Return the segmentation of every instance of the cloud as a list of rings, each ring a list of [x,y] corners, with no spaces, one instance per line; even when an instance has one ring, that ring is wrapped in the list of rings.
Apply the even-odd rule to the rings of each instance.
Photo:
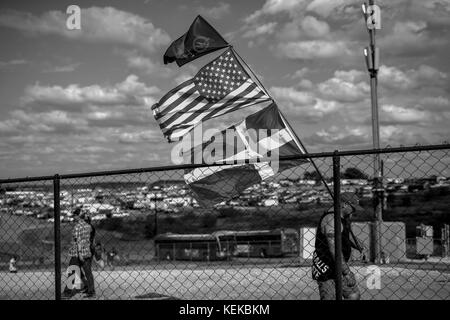
[[[278,23],[274,22],[270,22],[272,23],[269,23],[253,27],[249,27],[250,29],[245,32],[242,36],[244,38],[252,38],[258,36],[264,35],[273,34]]]
[[[72,72],[82,64],[80,63],[71,63],[73,64],[69,64],[60,66],[52,66],[48,67],[43,70],[44,73],[55,73],[68,72]]]
[[[7,133],[18,132],[19,130],[18,125],[19,127],[20,121],[16,119],[8,119],[6,120],[0,121],[0,132],[4,133],[2,134]]]
[[[329,34],[330,33],[330,29],[329,24],[323,21],[320,21],[316,18],[312,16],[306,16],[301,22],[302,29],[305,31],[306,35],[312,38],[318,38],[323,37]]]
[[[300,118],[303,123],[315,123],[324,120],[324,117],[335,113],[343,107],[338,101],[322,99],[315,96],[313,92],[299,91],[291,87],[271,87],[269,90],[272,95],[277,101],[281,107],[286,108],[289,113]]]
[[[282,100],[287,100],[297,105],[301,105],[302,106],[307,105],[311,105],[315,103],[315,99],[310,93],[302,91],[298,91],[293,88],[287,87],[271,87],[269,91],[272,93],[275,98]]]
[[[361,101],[367,98],[370,92],[370,88],[367,82],[355,82],[362,77],[362,73],[360,71],[352,70],[350,71],[336,71],[334,77],[327,80],[319,84],[318,85],[318,90],[324,97],[328,99],[335,100],[343,102],[356,102]]]
[[[158,88],[154,87],[147,87],[144,83],[140,82],[136,75],[129,75],[124,81],[111,86],[103,87],[99,85],[94,85],[81,87],[77,84],[72,84],[65,87],[57,86],[44,86],[37,84],[27,87],[22,101],[25,106],[29,106],[35,109],[52,109],[56,107],[72,111],[80,111],[83,107],[91,105],[139,105],[146,104],[148,99],[151,99],[153,95],[160,92]]]
[[[277,53],[281,55],[290,59],[298,59],[305,60],[318,59],[322,59],[338,57],[345,55],[350,55],[351,53],[346,42],[342,41],[335,41],[313,40],[308,41],[301,41],[284,43],[280,43],[277,47]]]
[[[355,6],[355,0],[335,0],[331,1],[327,0],[312,0],[305,9],[308,11],[313,12],[321,16],[326,18],[346,10],[348,6]]]
[[[291,78],[295,79],[299,78],[301,79],[305,77],[308,72],[309,74],[310,70],[308,67],[304,67],[296,71],[295,72],[291,77]]]
[[[219,5],[210,8],[202,7],[199,8],[198,12],[202,15],[207,16],[205,17],[210,17],[217,20],[230,13],[230,4],[221,2],[217,4]]]
[[[29,113],[22,110],[16,110],[12,112],[12,117],[13,121],[18,121],[17,127],[35,132],[67,133],[79,131],[87,131],[87,121],[80,118],[72,117],[68,112],[57,110],[48,112],[34,113]]]
[[[409,90],[421,87],[432,86],[447,86],[448,76],[447,74],[427,65],[421,65],[416,69],[411,69],[404,72],[396,67],[392,67],[381,65],[379,72],[379,84],[385,87],[392,89]]]
[[[255,21],[262,16],[267,15],[273,15],[278,13],[285,12],[292,13],[301,9],[304,5],[306,1],[302,0],[267,0],[261,9],[258,10],[253,13],[245,18],[244,21],[247,23],[251,23]]]
[[[430,120],[430,115],[428,112],[411,108],[407,108],[399,106],[393,105],[382,105],[380,114],[381,114],[382,123],[398,124],[401,123],[405,124],[406,123],[415,123],[422,124]]]
[[[13,59],[15,60],[4,61],[0,61],[0,69],[2,69],[10,67],[20,65],[26,64],[30,63],[26,60],[20,59]]]
[[[408,56],[421,55],[426,55],[431,51],[429,49],[439,47],[449,42],[445,37],[433,37],[432,33],[429,29],[429,23],[425,21],[397,21],[394,25],[391,31],[379,39],[378,43],[381,48],[390,48],[385,53],[389,55],[404,55]]]
[[[152,130],[143,130],[145,131],[131,132],[125,132],[119,135],[119,142],[126,144],[134,144],[144,142],[155,142],[159,140],[161,135],[159,133]]]
[[[336,126],[332,126],[328,129],[323,129],[313,134],[305,139],[309,144],[313,144],[330,145],[335,147],[338,145],[343,146],[347,146],[364,144],[370,142],[370,138],[369,131],[366,127],[351,127],[347,126],[341,127]]]
[[[420,103],[424,109],[430,110],[441,111],[449,111],[450,109],[450,101],[448,97],[439,96],[437,97],[426,97],[421,100]]]
[[[0,26],[12,28],[23,32],[30,35],[57,35],[68,39],[72,39],[94,43],[108,43],[129,46],[139,48],[151,53],[158,47],[168,44],[170,41],[170,37],[164,30],[157,28],[148,20],[138,15],[110,7],[91,7],[81,9],[81,30],[68,30],[66,26],[67,14],[62,11],[48,11],[39,16],[26,12],[8,10],[0,13]]]

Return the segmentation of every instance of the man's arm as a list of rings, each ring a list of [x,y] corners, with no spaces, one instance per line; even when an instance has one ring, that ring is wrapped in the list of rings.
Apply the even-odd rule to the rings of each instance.
[[[322,221],[322,226],[321,224],[322,231],[326,236],[327,239],[330,252],[334,260],[336,259],[335,250],[335,235],[334,218],[333,214],[328,214],[330,215],[326,215]],[[342,257],[342,273],[345,275],[349,273],[350,269],[348,265],[345,261],[343,255]],[[341,227],[342,229],[342,225],[341,223]]]

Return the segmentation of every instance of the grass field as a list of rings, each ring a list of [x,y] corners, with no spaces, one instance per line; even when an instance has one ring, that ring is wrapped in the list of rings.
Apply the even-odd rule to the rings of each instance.
[[[276,267],[241,267],[239,268],[217,268],[190,270],[186,269],[165,269],[106,271],[93,272],[96,280],[97,299],[136,299],[140,296],[146,296],[150,299],[205,299],[234,300],[238,299],[253,300],[314,300],[319,298],[316,283],[310,278],[310,268],[304,267],[299,268],[291,267],[286,268]],[[385,267],[381,268],[381,288],[369,290],[366,285],[367,277],[367,269],[363,266],[353,267],[364,300],[377,300],[418,299],[423,300],[442,299],[446,300],[450,299],[450,274],[437,271]],[[27,272],[15,274],[0,273],[0,299],[54,299],[54,291],[53,274],[49,272]],[[72,299],[80,299],[78,295]]]

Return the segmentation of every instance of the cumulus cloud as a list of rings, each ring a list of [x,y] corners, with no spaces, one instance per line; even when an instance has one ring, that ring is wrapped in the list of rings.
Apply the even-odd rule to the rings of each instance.
[[[370,92],[370,88],[367,82],[355,82],[362,78],[362,72],[355,70],[349,71],[336,71],[333,78],[331,78],[323,82],[318,85],[318,91],[326,98],[343,102],[355,102],[363,100],[367,98]]]
[[[0,26],[16,29],[31,35],[57,35],[69,39],[73,39],[95,43],[109,43],[134,47],[142,49],[148,52],[153,52],[156,48],[167,44],[171,41],[167,33],[163,30],[154,26],[150,21],[138,15],[110,7],[91,7],[81,9],[81,30],[68,30],[66,26],[67,14],[62,11],[48,11],[39,16],[27,12],[7,10],[0,13]]]
[[[277,47],[277,53],[281,55],[290,59],[300,59],[305,60],[318,59],[339,57],[345,55],[350,55],[351,53],[346,42],[342,41],[335,41],[313,40],[308,41],[300,41],[294,42],[280,43]]]
[[[287,12],[291,14],[299,10],[304,6],[307,1],[301,0],[267,0],[261,9],[256,11],[244,19],[246,23],[250,23],[255,21],[262,16],[267,15],[272,15],[283,12]]]
[[[396,124],[401,123],[424,123],[430,119],[430,115],[428,112],[411,108],[407,108],[399,106],[393,105],[381,105],[381,118],[383,123],[392,123]]]
[[[330,33],[330,28],[328,24],[326,22],[318,20],[318,19],[312,16],[307,16],[302,20],[301,25],[307,36],[314,38],[324,37]]]
[[[323,17],[328,17],[333,14],[336,14],[337,11],[344,12],[347,8],[347,6],[354,6],[356,5],[354,0],[335,0],[331,1],[325,0],[312,0],[305,9],[308,11],[313,12]]]
[[[370,138],[369,131],[366,127],[351,127],[347,126],[341,127],[336,126],[332,126],[328,129],[322,129],[310,136],[305,139],[309,144],[315,144],[330,145],[334,146],[339,145],[344,146],[348,146],[367,143],[370,142]]]
[[[20,65],[26,64],[30,63],[26,60],[22,59],[12,59],[14,60],[4,61],[0,61],[0,69],[2,69],[10,67]]]
[[[317,98],[313,92],[299,91],[291,87],[271,87],[269,91],[280,105],[288,110],[288,113],[299,115],[302,122],[308,123],[309,122],[317,122],[323,120],[324,117],[332,114],[338,111],[343,106],[337,101]]]
[[[293,88],[287,87],[271,87],[269,91],[272,93],[275,98],[282,100],[287,100],[297,105],[301,105],[302,106],[307,105],[311,105],[315,103],[315,98],[308,92],[298,91]]]
[[[420,55],[427,54],[431,48],[434,48],[448,43],[446,38],[433,37],[428,25],[427,21],[397,21],[394,25],[391,32],[388,33],[379,39],[379,46],[382,48],[389,48],[386,54],[407,55],[409,56],[414,55]]]
[[[140,81],[136,75],[129,75],[124,81],[111,86],[106,86],[94,85],[82,87],[77,84],[73,84],[63,87],[57,85],[53,86],[45,86],[38,84],[28,86],[25,90],[25,94],[22,100],[25,106],[29,106],[36,109],[62,108],[72,111],[79,111],[83,107],[91,105],[141,105],[147,103],[147,100],[152,98],[152,95],[159,93],[159,89],[155,87],[149,87]]]
[[[57,110],[48,112],[30,113],[20,110],[16,110],[12,112],[12,117],[13,121],[18,121],[17,127],[26,130],[30,130],[34,132],[66,133],[69,133],[79,131],[87,131],[87,120],[77,117],[72,117],[68,112]]]
[[[198,11],[200,14],[205,16],[206,17],[210,17],[217,20],[230,13],[230,5],[227,3],[221,2],[216,5],[216,6],[208,8],[204,7],[200,7]]]
[[[45,73],[55,73],[68,72],[72,72],[76,70],[81,64],[82,63],[72,63],[70,64],[58,66],[50,66],[46,67],[43,71]]]
[[[450,109],[450,101],[448,97],[438,96],[436,97],[426,97],[421,100],[420,103],[424,109],[429,110],[445,111],[449,111]]]
[[[445,73],[440,71],[433,67],[426,65],[421,65],[416,69],[412,69],[405,71],[405,72],[396,67],[392,67],[381,65],[379,72],[379,83],[386,88],[408,90],[424,86],[445,86],[447,83],[448,75]]]
[[[119,138],[119,142],[127,144],[134,144],[144,142],[153,142],[157,141],[161,137],[159,133],[152,130],[142,130],[144,131],[132,132],[125,132],[120,134]]]
[[[258,36],[270,34],[274,33],[277,23],[275,22],[269,22],[271,23],[264,24],[257,26],[253,27],[249,27],[250,29],[245,32],[242,36],[244,38],[252,38]]]

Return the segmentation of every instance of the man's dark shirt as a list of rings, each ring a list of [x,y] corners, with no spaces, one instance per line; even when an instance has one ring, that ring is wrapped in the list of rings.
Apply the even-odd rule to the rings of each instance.
[[[323,218],[328,214],[334,215],[334,212],[329,211],[324,213],[320,219],[319,224],[316,231],[315,250],[313,257],[313,265],[312,269],[313,279],[319,281],[326,281],[331,279],[335,279],[335,262],[330,250],[326,234],[323,233],[321,227]],[[348,262],[350,258],[351,254],[352,243],[350,239],[350,220],[347,218],[341,218],[342,224],[342,252],[344,261]]]

